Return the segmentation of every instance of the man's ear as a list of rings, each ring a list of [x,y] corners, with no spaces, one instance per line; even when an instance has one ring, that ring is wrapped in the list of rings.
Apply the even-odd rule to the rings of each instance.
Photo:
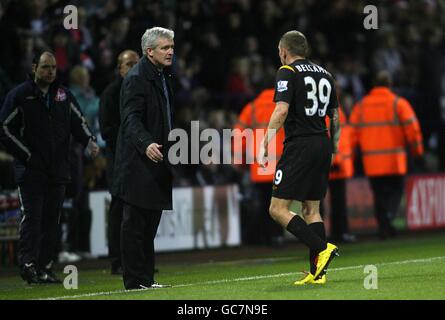
[[[37,64],[34,64],[33,62],[32,67],[32,72],[35,73],[37,68]]]
[[[147,48],[147,56],[153,57],[153,49],[151,48]]]
[[[282,50],[282,54],[283,60],[286,60],[287,54],[287,50],[284,48],[280,49]]]

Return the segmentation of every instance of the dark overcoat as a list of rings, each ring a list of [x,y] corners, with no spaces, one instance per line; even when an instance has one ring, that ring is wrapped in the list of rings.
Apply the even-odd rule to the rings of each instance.
[[[164,94],[162,82],[161,73],[150,61],[145,55],[128,73],[122,82],[120,107],[121,121],[117,141],[112,188],[112,194],[129,204],[140,208],[154,210],[172,210],[172,173],[171,166],[168,161],[168,151],[169,147],[168,136],[169,132],[168,123],[167,100]],[[165,159],[161,162],[155,163],[148,158],[145,153],[146,149],[151,143],[157,143],[163,146],[161,150]],[[171,75],[164,73],[167,83],[170,105],[172,109]]]

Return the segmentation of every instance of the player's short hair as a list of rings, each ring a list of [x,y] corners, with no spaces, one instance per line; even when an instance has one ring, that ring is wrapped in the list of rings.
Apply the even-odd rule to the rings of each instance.
[[[285,33],[281,38],[279,44],[282,47],[288,50],[290,54],[305,57],[308,55],[309,48],[307,40],[304,34],[296,30],[292,30]]]
[[[165,38],[171,40],[174,38],[174,31],[165,28],[159,27],[152,27],[154,28],[147,29],[143,35],[141,41],[142,52],[145,57],[146,53],[146,52],[148,48],[150,48],[155,49],[158,44],[158,39],[161,38]]]

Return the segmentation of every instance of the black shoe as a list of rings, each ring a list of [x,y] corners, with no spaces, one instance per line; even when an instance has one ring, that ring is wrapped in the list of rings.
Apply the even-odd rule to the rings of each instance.
[[[151,283],[153,284],[141,284],[134,286],[126,287],[126,290],[141,290],[156,289],[167,288],[172,286],[170,285],[163,285],[156,282]]]
[[[41,283],[54,284],[59,284],[63,282],[59,279],[57,277],[52,271],[51,269],[44,269],[39,271],[39,278],[41,282]]]
[[[40,284],[42,283],[40,279],[36,268],[34,263],[28,263],[30,264],[25,263],[24,267],[22,267],[20,274],[23,280],[27,282],[29,284]]]
[[[153,282],[150,287],[151,288],[157,289],[161,288],[165,288],[172,287],[171,285],[163,285],[156,282]]]

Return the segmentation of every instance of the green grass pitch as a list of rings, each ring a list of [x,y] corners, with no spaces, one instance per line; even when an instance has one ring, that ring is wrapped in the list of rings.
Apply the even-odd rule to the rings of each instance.
[[[219,262],[181,262],[161,261],[158,266],[161,271],[157,276],[158,283],[172,284],[171,288],[136,291],[125,291],[120,277],[110,275],[108,270],[84,270],[79,267],[78,282],[78,289],[67,290],[61,285],[41,285],[27,286],[17,275],[0,276],[0,300],[9,299],[70,299],[93,300],[125,299],[172,300],[180,299],[191,300],[222,300],[251,299],[294,300],[337,299],[445,299],[445,232],[432,234],[409,235],[395,240],[385,241],[371,241],[339,246],[341,255],[332,261],[328,275],[328,281],[326,285],[293,286],[293,282],[304,275],[300,271],[308,269],[307,252],[301,245],[290,245],[280,249],[256,252],[253,246],[246,258],[227,259]],[[375,265],[377,272],[377,289],[365,289],[365,283],[369,283],[369,274],[364,271],[367,265]],[[240,249],[225,249],[234,252]],[[65,276],[62,272],[58,272],[60,277]]]

